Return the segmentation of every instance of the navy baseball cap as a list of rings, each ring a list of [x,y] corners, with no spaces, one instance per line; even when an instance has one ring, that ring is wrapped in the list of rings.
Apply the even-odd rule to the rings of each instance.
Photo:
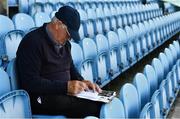
[[[78,32],[80,25],[80,16],[77,10],[69,6],[64,6],[62,7],[55,13],[55,17],[64,23],[67,27],[70,34],[71,38],[73,38],[73,40],[80,40],[80,37]]]

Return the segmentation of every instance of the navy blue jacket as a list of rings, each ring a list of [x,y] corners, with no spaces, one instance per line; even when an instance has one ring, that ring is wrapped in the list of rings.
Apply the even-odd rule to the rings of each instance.
[[[22,40],[19,46],[17,53],[16,63],[18,74],[20,87],[25,90],[31,95],[52,95],[67,94],[67,84],[68,80],[83,80],[82,76],[79,74],[74,65],[72,60],[71,53],[71,45],[68,41],[60,50],[62,51],[59,53],[57,52],[52,41],[49,37],[46,31],[46,24],[43,25],[43,26],[27,34]]]

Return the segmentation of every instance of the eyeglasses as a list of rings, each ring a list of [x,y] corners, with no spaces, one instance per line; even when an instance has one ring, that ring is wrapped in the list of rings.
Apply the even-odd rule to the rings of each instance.
[[[62,25],[59,25],[59,27],[65,29],[69,37],[70,35],[70,34],[67,28],[67,26],[57,19],[54,21],[57,22]]]

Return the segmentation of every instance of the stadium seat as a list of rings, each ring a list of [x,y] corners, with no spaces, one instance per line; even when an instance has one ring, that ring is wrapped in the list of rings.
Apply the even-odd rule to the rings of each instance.
[[[173,89],[173,87],[171,77],[169,72],[166,79],[167,80],[167,84],[166,88],[167,86],[166,91],[167,95],[169,104],[170,104],[171,107],[175,99],[175,95]]]
[[[81,74],[84,78],[85,79],[92,81],[90,82],[95,82],[97,79],[97,70],[96,66],[97,60],[97,48],[95,43],[92,39],[88,38],[84,38],[80,43],[82,48],[84,57],[83,66],[81,69]],[[89,50],[90,49],[92,50]]]
[[[43,12],[37,12],[36,14],[35,12],[33,19],[34,17],[35,25],[36,27],[40,27],[41,26],[45,23],[47,23],[51,21],[50,17],[49,16],[49,15]]]
[[[160,112],[162,116],[166,118],[170,109],[170,107],[169,103],[167,99],[168,99],[166,91],[167,81],[165,80],[164,79],[161,83],[159,88],[160,92]]]
[[[18,0],[18,7],[19,13],[28,13],[29,7],[29,1],[27,0]]]
[[[169,64],[169,69],[173,69],[172,68],[174,64],[173,65],[173,60],[172,53],[169,48],[165,48],[164,52],[167,57]]]
[[[125,114],[124,107],[121,101],[122,100],[117,99],[119,98],[114,98],[110,103],[104,104],[102,106],[100,112],[100,118],[106,119],[109,118],[125,118]]]
[[[0,69],[0,83],[1,81],[0,86],[0,97],[4,94],[9,92],[11,89],[10,85],[10,81],[7,73],[1,68]]]
[[[29,13],[31,16],[35,16],[33,15],[38,12],[43,12],[43,3],[35,2],[37,3],[33,3],[30,7],[29,9]]]
[[[8,61],[9,61],[16,57],[16,52],[21,41],[24,36],[24,32],[23,31],[15,30],[13,31],[8,32],[2,40],[4,41],[5,56],[5,58],[6,56]]]
[[[153,95],[151,100],[153,107],[153,111],[154,109],[152,118],[162,118],[162,116],[160,112],[160,91],[158,90],[156,90]]]
[[[127,35],[127,43],[128,57],[128,61],[130,65],[133,65],[135,63],[136,59],[135,48],[136,50],[134,42],[135,41],[134,38],[134,34],[132,28],[128,26],[126,26],[125,29],[125,31]]]
[[[129,83],[127,83],[123,85],[120,91],[120,100],[122,100],[124,106],[125,112],[125,117],[128,118],[138,118],[140,113],[140,107],[138,93],[135,86]]]
[[[0,96],[0,118],[20,118],[18,119],[23,118],[32,118],[31,110],[30,105],[30,100],[28,95],[25,91],[21,90],[14,90],[16,91],[9,92],[5,94]]]
[[[97,34],[99,35],[96,35],[95,39],[94,39],[97,46],[98,57],[97,66],[98,79],[96,83],[102,86],[103,86],[110,82],[109,72],[110,68],[109,50],[108,42],[107,38],[103,35],[101,34]]]
[[[149,103],[150,97],[150,93],[149,84],[147,83],[149,83],[147,79],[144,74],[140,73],[137,73],[134,78],[133,83],[135,86],[137,90],[139,98],[140,109],[142,109],[145,105],[148,101]]]
[[[108,41],[109,45],[110,59],[110,65],[112,72],[111,70],[110,74],[112,77],[112,79],[116,79],[114,78],[117,77],[119,74],[119,66],[120,62],[119,64],[120,59],[119,52],[120,40],[119,42],[118,36],[115,32],[111,31],[110,30],[107,34]]]
[[[161,81],[164,80],[164,69],[162,64],[160,60],[156,58],[155,57],[152,61],[152,66],[153,66],[158,78],[158,85],[160,85]]]
[[[55,9],[54,7],[55,11],[59,10],[59,7],[60,9],[63,5],[64,7],[64,3],[58,2],[55,4],[54,5]],[[54,3],[54,0],[50,0],[53,1]]]
[[[178,58],[180,58],[180,46],[178,41],[173,41],[173,44],[176,49],[176,50],[178,54]]]
[[[80,73],[81,66],[82,68],[83,58],[84,60],[83,55],[82,48],[79,46],[80,45],[74,42],[70,42],[71,44],[71,53],[73,61],[73,62],[75,66],[78,70]]]
[[[175,48],[173,44],[171,44],[170,43],[169,48],[172,54],[173,60],[173,64],[175,64],[177,60],[177,55],[178,55]]]
[[[141,111],[140,116],[140,118],[144,119],[148,119],[152,118],[154,110],[153,111],[153,106],[151,102],[150,102],[146,104]]]
[[[0,15],[0,34],[1,38],[3,34],[4,35],[8,32],[12,30],[14,30],[14,25],[11,19],[6,16],[2,15]]]
[[[132,28],[134,35],[134,40],[135,38],[134,44],[135,42],[135,49],[136,47],[135,52],[137,60],[141,59],[142,57],[142,52],[141,48],[142,50],[141,46],[142,48],[141,44],[140,33],[139,27],[135,24],[134,25],[133,23]]]
[[[119,50],[120,56],[120,60],[121,64],[120,62],[120,68],[123,72],[125,70],[129,67],[128,63],[128,61],[127,57],[128,59],[127,54],[127,35],[125,31],[122,29],[120,28],[117,30],[120,42],[120,52]]]
[[[88,19],[87,13],[83,10],[82,9],[78,9],[78,11],[80,15],[80,20],[83,20],[84,21]]]
[[[85,37],[94,38],[95,34],[95,27],[94,23],[95,25],[94,21],[89,19],[89,21],[88,19],[85,23],[86,31],[88,32],[85,32]]]
[[[144,74],[147,78],[149,85],[150,89],[149,87],[150,91],[150,98],[152,96],[154,92],[158,89],[158,78],[156,73],[154,69],[151,65],[146,65],[143,72],[144,72]]]
[[[158,58],[159,58],[163,66],[164,70],[164,74],[168,74],[169,70],[170,71],[169,67],[169,63],[167,57],[164,53],[160,52],[162,53],[160,53]]]
[[[98,18],[100,19],[96,19],[96,20],[95,23],[96,21],[97,34],[104,34],[103,27],[103,23],[102,19]]]
[[[15,29],[20,30],[21,30],[27,33],[31,28],[35,27],[35,24],[33,18],[27,14],[23,13],[16,13],[18,14],[14,15],[12,19],[14,23],[15,27]]]
[[[43,4],[43,10],[46,14],[50,15],[51,12],[55,10],[54,7],[54,5],[52,3],[48,2],[47,2]]]

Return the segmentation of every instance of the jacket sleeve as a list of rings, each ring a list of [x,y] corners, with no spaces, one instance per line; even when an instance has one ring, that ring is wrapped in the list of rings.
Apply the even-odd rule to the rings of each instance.
[[[39,39],[32,40],[31,38],[25,37],[20,44],[19,49],[18,47],[17,55],[16,64],[18,72],[20,87],[24,89],[29,93],[40,95],[44,95],[59,94],[67,94],[67,82],[56,81],[49,80],[42,77],[41,76],[40,72],[42,63],[42,52],[40,48],[41,47],[38,42]],[[38,41],[35,41],[36,40]]]

